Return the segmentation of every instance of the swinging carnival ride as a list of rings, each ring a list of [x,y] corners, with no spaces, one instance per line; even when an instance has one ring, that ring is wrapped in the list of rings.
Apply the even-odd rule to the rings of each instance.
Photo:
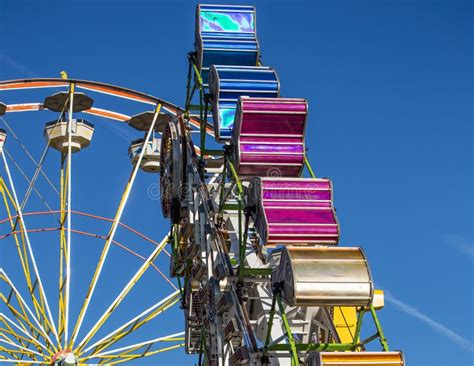
[[[184,109],[145,93],[99,82],[70,79],[64,71],[60,78],[0,81],[0,115],[6,129],[0,131],[0,149],[4,167],[0,184],[5,209],[2,215],[2,248],[11,244],[19,260],[1,260],[0,363],[61,365],[112,364],[128,362],[183,347],[188,354],[195,354],[199,365],[247,365],[388,366],[405,365],[403,353],[390,350],[377,315],[384,305],[383,292],[375,289],[366,256],[361,248],[338,246],[340,230],[333,202],[333,186],[330,179],[316,177],[305,150],[305,133],[308,121],[308,104],[305,99],[280,97],[280,81],[274,68],[261,65],[260,48],[256,33],[256,12],[253,6],[197,5],[195,50],[188,54],[189,65]],[[73,163],[78,153],[93,143],[94,125],[84,119],[85,114],[121,123],[144,133],[144,137],[132,142],[129,148],[131,171],[114,217],[107,218],[75,210],[72,201]],[[122,217],[137,176],[141,171],[159,174],[160,197],[163,214],[170,221],[170,231],[159,243],[122,222]],[[44,126],[46,146],[39,160],[29,157],[35,164],[34,174],[29,179],[7,150],[16,139],[28,154],[26,147],[15,133],[10,119],[19,112],[54,111],[58,119]],[[112,246],[118,246],[143,261],[128,282],[112,300],[103,300],[108,306],[94,323],[85,320],[100,279]],[[70,238],[85,237],[102,238],[103,246],[84,297],[79,298],[77,319],[71,316],[71,282],[79,280],[71,275],[72,254],[81,251]],[[97,340],[107,321],[149,271],[166,281],[173,291],[150,307],[135,311],[141,302],[137,298],[120,325]],[[37,259],[39,248],[33,245],[33,236],[52,231],[56,233],[59,273],[57,308],[51,308]],[[141,327],[173,307],[184,313],[184,331],[133,344],[126,343]],[[94,107],[94,99],[84,93],[134,104],[141,112],[132,116],[118,111]],[[115,239],[119,229],[153,244],[153,250],[144,255]],[[78,217],[105,222],[109,226],[107,236],[73,228],[71,220]],[[9,94],[24,89],[29,93],[54,89],[53,95],[42,95],[43,102],[6,103]],[[52,209],[36,187],[41,177],[57,192],[59,207]],[[24,200],[19,199],[9,161],[13,161],[28,183]],[[27,212],[24,207],[34,192],[49,210]],[[47,175],[46,156],[53,149],[56,164],[49,164],[59,178],[58,188]],[[55,218],[57,227],[30,227],[34,217]],[[168,255],[170,280],[156,263],[164,255]],[[8,268],[13,261],[19,266],[14,274]],[[361,336],[366,324],[373,335]],[[57,322],[52,316],[57,309]]]

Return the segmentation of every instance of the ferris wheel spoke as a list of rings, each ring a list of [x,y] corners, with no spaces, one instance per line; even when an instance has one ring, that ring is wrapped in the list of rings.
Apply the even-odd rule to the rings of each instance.
[[[19,346],[27,348],[30,346],[31,342],[28,342],[25,337],[23,337],[8,329],[2,328],[0,328],[0,336],[4,337],[7,339],[11,339],[9,338],[8,338],[7,334],[13,337]]]
[[[0,319],[4,325],[8,327],[9,329],[13,329],[10,327],[12,326],[25,335],[27,339],[28,339],[33,343],[39,348],[41,348],[45,350],[52,355],[52,352],[42,343],[38,340],[38,337],[33,337],[32,334],[24,330],[19,326],[12,320],[9,317],[2,313],[0,313]]]
[[[9,350],[2,346],[0,346],[0,352],[3,352],[9,354],[10,356],[15,358],[15,360],[10,360],[13,361],[14,363],[18,363],[19,357],[13,350]],[[7,357],[2,355],[0,355],[0,362],[3,362],[3,360],[7,360]]]
[[[174,350],[180,348],[184,347],[184,343],[179,344],[167,347],[152,351],[142,353],[138,354],[131,354],[112,356],[106,356],[100,360],[100,364],[113,365],[121,363],[128,362],[135,359],[153,356],[162,353]],[[113,359],[122,358],[112,362],[108,359],[109,357]]]
[[[161,109],[162,104],[157,104],[152,122],[143,143],[143,148],[142,148],[138,159],[132,170],[132,171],[127,183],[118,208],[110,230],[105,243],[90,284],[83,304],[81,309],[69,343],[69,348],[72,348],[77,337],[85,316],[98,281],[111,245],[113,241],[123,213],[140,166],[146,149],[144,148],[152,136],[157,119]]]
[[[36,356],[38,356],[44,359],[44,355],[38,352],[22,346],[16,343],[4,334],[0,334],[3,338],[4,339],[0,339],[0,343],[2,343],[7,344],[16,348],[17,349],[15,352],[25,355],[34,360],[36,360]]]
[[[64,223],[65,223],[66,216],[65,207],[66,209],[65,191],[64,154],[61,154],[60,184],[60,245],[59,251],[60,255],[59,262],[59,280],[58,287],[59,291],[58,302],[58,332],[61,342],[65,327],[65,279],[64,272],[66,252],[66,236]]]
[[[65,288],[63,301],[60,303],[64,305],[64,321],[62,326],[64,331],[64,343],[67,345],[69,334],[68,330],[69,328],[69,313],[70,293],[71,271],[71,256],[72,244],[71,240],[72,216],[71,212],[72,202],[72,132],[74,97],[75,87],[75,83],[70,83],[69,92],[69,112],[67,128],[68,143],[67,158],[67,189],[66,187],[67,195],[67,238],[65,242],[63,239],[63,247],[62,245],[65,261],[66,270],[65,277]],[[61,221],[61,226],[62,228],[65,222]],[[63,207],[61,207],[61,211],[63,212]]]
[[[35,191],[51,213],[55,213],[57,216],[58,211],[53,211],[50,206],[41,195],[35,185],[40,173],[41,173],[55,192],[59,195],[58,191],[50,179],[42,169],[43,164],[50,146],[50,140],[44,149],[39,162],[37,162],[24,144],[20,140],[6,120],[2,118],[3,122],[20,146],[25,152],[30,159],[36,166],[35,173],[30,181],[21,168],[7,151],[5,151],[9,157],[23,176],[29,183],[27,191],[20,206],[21,210],[23,210],[27,203],[32,191]],[[59,330],[57,338],[62,336],[64,329],[65,307],[64,300],[66,297],[63,292],[62,288],[65,287],[65,282],[61,278],[60,283],[60,298],[59,311],[60,315],[58,318]],[[31,279],[29,275],[28,261],[23,261],[22,263],[24,268],[25,276],[27,276],[28,286],[31,294]],[[60,113],[57,122],[61,120],[67,105],[67,100]],[[32,298],[38,317],[38,307],[36,297],[32,293]],[[40,297],[41,307],[43,314],[45,310],[44,305],[45,303],[43,297]],[[65,250],[65,244],[61,242],[61,255]],[[15,234],[14,230],[19,221],[19,214],[13,228],[13,234]],[[54,325],[51,320],[44,318],[45,322],[50,322]],[[61,216],[64,213],[63,208],[60,212]],[[51,328],[50,323],[47,327]],[[61,257],[61,266],[63,261]],[[62,226],[65,222],[61,222]]]
[[[4,281],[12,290],[21,306],[25,308],[29,315],[33,320],[37,327],[38,332],[42,335],[44,339],[48,341],[51,346],[55,351],[57,350],[47,332],[43,326],[35,316],[13,283],[2,268],[0,268],[0,279]],[[17,310],[10,306],[7,299],[1,293],[2,299],[8,307],[12,310],[16,310],[16,313],[19,314]],[[30,323],[29,317],[24,317],[23,322]],[[18,319],[18,316],[14,316]]]
[[[46,310],[46,314],[45,318],[47,317],[54,335],[55,335],[57,341],[59,342],[58,334],[52,317],[51,312],[48,301],[46,296],[41,278],[33,251],[31,245],[20,205],[18,199],[16,191],[5,154],[4,155],[3,150],[0,150],[0,154],[3,160],[5,169],[11,189],[14,201],[17,211],[20,222],[20,225],[25,238],[26,244],[28,251],[30,261],[31,260],[38,285],[38,289],[40,297],[44,303]]]
[[[3,352],[8,354],[12,357],[15,358],[14,362],[17,363],[20,358],[16,351],[14,350],[8,349],[3,346],[0,345],[0,352]],[[0,362],[2,362],[2,360],[6,360],[8,358],[4,356],[3,356],[1,357],[0,358]]]
[[[0,176],[0,191],[2,195],[4,203],[5,209],[6,209],[11,228],[11,233],[15,241],[16,246],[23,272],[32,301],[35,309],[36,315],[39,319],[40,313],[45,311],[43,302],[39,303],[34,293],[34,286],[32,282],[31,277],[27,252],[24,235],[19,236],[17,231],[14,230],[18,221],[18,215],[15,217],[13,217],[11,211],[9,201],[15,206],[14,200],[5,183]],[[14,218],[16,219],[14,222]]]
[[[5,321],[6,320],[2,319],[2,323],[7,326],[8,329],[0,328],[0,332],[2,331],[7,333],[13,336],[19,341],[22,346],[29,347],[33,343],[37,345],[36,349],[41,352],[44,347],[38,340],[42,336],[40,332],[37,332],[34,337],[29,333],[28,333],[26,328],[22,321],[26,323],[26,324],[30,324],[29,319],[14,311],[12,313],[18,321],[21,326],[19,329],[28,337],[24,337],[15,332]],[[53,352],[47,351],[51,354]],[[22,341],[26,341],[26,344]]]
[[[143,256],[133,250],[122,244],[114,240],[113,244],[114,244],[119,247],[140,259],[144,261],[147,259]],[[159,268],[156,264],[152,262],[151,265],[155,271],[159,273],[162,278],[171,286],[176,290],[178,290],[178,289]],[[168,254],[165,249],[163,247],[162,251]]]
[[[31,346],[35,346],[36,350],[42,353],[43,352],[43,348],[36,342],[35,341],[33,337],[26,333],[24,333],[27,337],[21,335],[16,332],[15,331],[10,325],[10,324],[5,321],[5,319],[0,319],[3,324],[6,328],[1,327],[0,330],[0,334],[2,334],[6,335],[6,334],[10,335],[15,338],[15,340],[19,342],[19,346],[20,345],[27,348]],[[21,328],[17,328],[21,331],[22,331]],[[14,322],[13,325],[15,325]]]
[[[0,359],[0,363],[4,363],[23,364],[27,364],[44,365],[48,365],[49,363],[50,362],[46,361],[21,360],[21,362],[19,362],[19,359],[11,359],[3,358],[5,359]],[[4,351],[6,350],[2,347],[0,347],[0,351]]]
[[[10,298],[7,299],[3,294],[0,294],[0,298],[18,322],[23,330],[28,333],[28,328],[30,329],[30,333],[29,334],[33,335],[36,330],[37,332],[37,328],[35,329],[34,325],[30,322],[28,317],[26,314],[25,309],[21,302],[15,294],[15,296],[19,303],[23,314],[18,311],[11,303]],[[41,333],[38,330],[37,335]],[[27,328],[24,323],[29,326]]]
[[[140,279],[153,262],[158,256],[161,252],[168,241],[168,237],[165,237],[162,241],[159,246],[154,249],[147,259],[133,276],[99,319],[91,328],[87,334],[77,347],[78,351],[81,351],[85,345],[86,345],[102,326],[120,304],[130,291]]]
[[[184,332],[177,333],[165,336],[142,342],[127,346],[122,347],[108,351],[100,353],[85,357],[79,360],[81,362],[85,361],[85,360],[98,358],[102,359],[119,358],[125,358],[129,360],[135,358],[146,357],[155,354],[160,350],[154,351],[148,351],[153,345],[166,342],[174,342],[183,341]],[[144,349],[146,351],[139,354],[131,354],[129,353],[140,349]],[[183,345],[174,345],[175,348],[181,347]]]
[[[92,350],[92,354],[101,352],[124,337],[137,330],[143,325],[149,322],[166,310],[177,303],[180,299],[180,292],[177,290],[151,307],[145,310],[141,313],[99,340],[84,350],[83,353],[86,353]]]

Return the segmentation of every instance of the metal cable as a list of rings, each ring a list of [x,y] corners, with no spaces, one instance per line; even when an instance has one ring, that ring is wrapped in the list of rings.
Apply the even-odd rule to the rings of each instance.
[[[41,169],[41,165],[39,165],[26,147],[21,141],[3,117],[0,117],[0,118],[20,146],[25,152],[30,159],[35,165],[59,197],[59,192],[45,172]],[[64,111],[64,108],[57,121],[58,123]],[[49,141],[45,149],[46,151],[49,147]],[[45,153],[42,154],[45,155]]]
[[[6,149],[4,146],[3,150],[18,170],[29,184],[31,186],[31,182],[25,173],[13,157]],[[46,200],[41,194],[36,187],[33,186],[33,189],[37,195],[43,203],[48,209],[49,211],[53,211],[53,210],[47,202]],[[23,208],[22,206],[21,209]]]

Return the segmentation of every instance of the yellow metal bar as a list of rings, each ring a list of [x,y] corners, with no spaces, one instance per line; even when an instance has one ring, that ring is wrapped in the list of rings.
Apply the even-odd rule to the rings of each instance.
[[[165,237],[159,245],[147,259],[140,268],[105,312],[94,325],[89,332],[81,342],[75,352],[79,353],[91,339],[95,334],[102,326],[120,304],[134,286],[140,279],[153,262],[156,259],[163,249],[167,242],[168,237]]]
[[[3,352],[10,354],[15,360],[19,360],[20,359],[18,355],[14,352],[13,351],[8,349],[3,346],[0,346],[0,351]],[[0,358],[1,359],[5,360],[7,358],[2,356],[2,358]]]
[[[39,303],[34,293],[33,286],[31,282],[31,277],[27,257],[26,246],[22,229],[23,227],[20,221],[21,241],[21,245],[16,232],[13,233],[18,253],[31,298],[33,303],[37,318],[37,320],[41,319],[44,327],[45,327],[45,320],[48,321],[48,319],[42,318],[40,316],[42,312],[44,315],[44,303]],[[0,176],[0,191],[2,195],[9,220],[12,229],[13,231],[16,224],[13,220],[9,203],[9,200],[15,208],[16,207],[12,196],[2,178]],[[25,319],[27,319],[26,311],[21,301],[18,301],[18,296],[16,295],[17,300]],[[27,322],[27,323],[32,333],[34,328],[31,322]],[[20,321],[21,326],[26,330]]]
[[[344,307],[334,306],[334,313],[333,322],[339,337],[340,343],[353,343],[357,324],[357,309],[354,307]]]
[[[3,294],[0,294],[0,298],[5,304],[8,308],[12,314],[19,322],[21,328],[26,332],[29,332],[23,323],[24,322],[27,324],[30,329],[30,330],[34,335],[34,331],[41,335],[41,331],[33,325],[33,324],[29,319],[27,315],[24,307],[17,294],[15,292],[15,297],[23,313],[22,315],[10,302]],[[3,279],[4,278],[0,276],[0,278],[2,278]]]
[[[58,287],[59,285],[58,314],[58,328],[59,342],[62,343],[63,336],[65,328],[65,303],[64,288],[65,284],[64,271],[64,262],[66,255],[66,250],[67,248],[65,230],[64,226],[65,218],[65,189],[66,185],[65,181],[68,177],[67,172],[65,178],[64,167],[64,155],[62,152],[61,157],[60,180],[60,257],[59,280]]]
[[[24,276],[26,280],[27,286],[31,296],[35,310],[37,318],[40,319],[40,313],[38,308],[39,304],[34,294],[33,287],[31,281],[31,276],[29,270],[29,266],[27,258],[26,248],[22,230],[21,241],[21,246],[18,238],[18,234],[14,231],[16,224],[13,220],[9,203],[9,199],[15,207],[15,204],[7,187],[1,176],[0,179],[0,191],[2,195],[5,207],[12,231],[21,265],[23,270]],[[26,315],[23,305],[20,302],[19,304],[23,313]],[[20,229],[22,226],[20,222]]]
[[[0,293],[0,298],[5,304],[9,309],[13,316],[18,320],[22,320],[28,324],[27,317],[22,315],[9,301],[4,295]],[[24,330],[27,331],[26,327],[23,326],[25,325],[21,322],[19,322],[19,323]]]
[[[71,179],[72,171],[72,127],[75,83],[71,82],[69,86],[69,108],[67,129],[68,141],[67,164],[67,187],[66,191],[67,195],[67,238],[64,242],[65,253],[64,254],[66,270],[65,279],[65,289],[63,294],[64,314],[63,318],[64,320],[64,338],[65,342],[64,346],[67,347],[69,332],[69,313],[70,293],[71,271],[71,249],[72,245],[71,232],[72,225],[71,221],[72,219],[71,214],[72,202],[72,177]]]
[[[13,330],[13,329],[7,321],[3,314],[0,313],[0,320],[7,328],[7,329],[1,328],[0,329],[1,330],[7,331],[8,328],[8,332],[8,333],[12,334],[14,337],[23,339],[27,342],[36,344],[36,348],[39,352],[43,352],[40,350],[44,349],[52,355],[53,353],[44,345],[39,342],[34,336],[34,335],[28,333],[27,331],[23,330],[27,336],[28,337],[21,336]],[[17,325],[14,326],[19,328],[21,328]]]
[[[19,357],[14,352],[10,351],[6,348],[2,346],[0,346],[0,352],[4,352],[10,354],[10,356],[15,358],[15,360],[19,360]],[[0,360],[5,360],[8,359],[4,356],[0,355]]]
[[[31,359],[36,360],[36,356],[44,357],[41,353],[31,350],[25,347],[19,345],[13,341],[7,336],[4,334],[0,333],[0,334],[3,338],[4,339],[0,339],[0,342],[4,343],[17,348],[12,351],[17,354],[21,354],[28,355]]]
[[[99,364],[105,364],[103,363],[110,364],[110,361],[121,358],[124,358],[132,352],[137,350],[143,347],[144,346],[137,346],[117,355],[105,355],[101,357],[100,358]]]
[[[18,238],[17,233],[13,232],[25,279],[26,279],[27,285],[33,304],[36,314],[36,318],[42,325],[46,331],[54,329],[46,313],[45,304],[44,302],[45,296],[41,286],[36,286],[32,283],[31,274],[29,267],[28,255],[25,240],[25,229],[21,220],[18,217],[21,235],[21,250]],[[12,230],[13,230],[17,223],[13,221],[10,208],[8,201],[10,201],[12,205],[19,214],[21,209],[18,207],[14,198],[10,192],[4,180],[0,176],[0,186],[4,203]],[[36,288],[38,288],[40,303],[34,293]],[[19,301],[19,303],[24,313],[23,305]],[[22,248],[23,254],[21,251]]]
[[[79,360],[81,361],[89,359],[99,359],[103,358],[108,355],[115,355],[119,354],[124,355],[135,350],[140,348],[144,348],[146,353],[154,345],[159,343],[168,342],[174,342],[182,339],[184,332],[177,333],[150,340],[115,349],[105,352],[99,353],[95,353]]]
[[[12,336],[19,344],[21,346],[25,348],[27,348],[28,345],[28,341],[26,341],[27,343],[24,343],[24,339],[21,338],[26,338],[15,334],[14,332],[9,331],[9,330],[4,328],[0,328],[0,335],[6,337],[5,334],[8,334]]]
[[[343,366],[346,365],[375,366],[403,366],[405,365],[402,352],[320,352],[321,366],[339,365]]]
[[[26,347],[26,345],[29,343],[33,343],[29,339],[14,332],[12,328],[7,325],[7,328],[0,328],[0,334],[8,334],[12,336],[18,341],[21,346]]]
[[[14,342],[10,342],[9,338],[3,335],[4,339],[0,339],[0,342],[3,343],[7,344],[12,347],[16,347],[12,349],[8,349],[8,351],[12,352],[17,357],[21,355],[26,355],[30,358],[36,361],[38,356],[42,357],[42,355],[28,349],[19,345]]]
[[[30,293],[34,297],[29,269],[29,265],[27,259],[26,250],[26,246],[24,245],[23,236],[22,239],[22,248],[21,248],[17,233],[13,230],[13,234],[15,241],[18,253],[27,284]],[[8,202],[9,199],[12,203],[15,208],[14,201],[3,179],[0,176],[0,188],[9,220],[12,231],[16,225],[13,221],[9,203]],[[37,300],[35,298],[32,303],[37,304]],[[37,310],[37,315],[39,318],[39,314]],[[22,226],[20,222],[20,230]],[[23,247],[23,253],[21,252]]]
[[[9,204],[7,195],[8,189],[5,184],[2,177],[0,177],[0,191],[2,195],[6,211],[7,211],[7,216],[9,220],[12,230],[14,229],[15,225],[13,221]],[[18,235],[14,230],[13,234],[15,241],[16,245],[23,271],[24,271],[25,275],[25,277],[28,272],[27,268],[26,270],[27,262],[25,265],[25,261],[21,251],[20,244],[18,239]],[[31,281],[29,277],[26,278],[27,284],[30,285]]]
[[[25,304],[24,300],[18,292],[13,284],[2,269],[0,269],[0,279],[4,281],[12,289],[19,304],[22,303],[26,308],[31,316],[38,326],[39,333],[43,336],[46,341],[53,347],[54,351],[57,351],[57,348],[56,348],[48,335],[48,333],[41,324],[34,316],[30,308]],[[0,297],[14,314],[18,320],[18,314],[22,318],[21,314],[10,304],[8,300],[4,295],[0,293]],[[30,326],[33,324],[30,322],[28,317],[24,317],[23,320],[25,322]]]
[[[107,236],[107,239],[102,251],[84,301],[82,306],[76,323],[69,342],[69,348],[73,348],[74,343],[81,326],[92,296],[94,290],[101,272],[106,258],[122,215],[125,205],[127,201],[142,159],[145,150],[143,147],[138,160],[132,171],[127,183],[116,213],[110,230]],[[144,143],[148,142],[152,133],[158,116],[162,106],[161,104],[157,104],[154,115],[153,121]]]
[[[25,333],[30,335],[32,340],[34,340],[34,343],[40,345],[37,339],[41,336],[41,331],[35,327],[33,323],[29,321],[29,319],[24,308],[21,304],[16,295],[17,301],[22,309],[23,315],[18,312],[18,310],[13,307],[10,303],[6,303],[6,299],[2,294],[0,297],[6,304],[12,314],[18,321],[18,327],[22,329]],[[26,327],[23,323],[24,322],[28,325],[30,332]],[[3,318],[3,314],[0,313],[2,316],[2,321],[6,324]],[[41,345],[44,349],[48,348],[42,345]],[[48,340],[45,341],[48,342]]]
[[[116,334],[112,337],[97,345],[92,354],[97,354],[103,351],[126,336],[137,330],[142,326],[146,324],[152,320],[157,316],[180,301],[180,295],[179,293],[174,297],[170,299],[170,300],[159,307],[151,313],[145,318],[139,321],[133,323],[131,328],[128,329]]]
[[[97,354],[96,349],[101,346],[105,343],[110,342],[111,338],[119,337],[121,332],[128,332],[128,330],[132,325],[132,327],[137,323],[147,319],[152,316],[156,316],[160,308],[167,309],[162,307],[166,306],[170,301],[179,300],[180,293],[178,289],[175,292],[169,295],[149,308],[145,310],[136,316],[132,318],[123,324],[88,347],[82,352],[87,355],[91,350],[93,354]],[[152,312],[156,312],[156,315],[152,313]],[[170,307],[173,303],[169,305]]]
[[[107,362],[107,365],[113,365],[121,363],[126,362],[139,358],[148,357],[161,353],[173,350],[179,348],[184,347],[184,343],[180,343],[182,344],[175,345],[157,350],[147,352],[140,354],[127,354],[123,356],[119,355],[115,355],[115,358],[120,357],[124,359],[120,360],[110,362]]]
[[[33,353],[30,353],[26,351],[19,349],[10,349],[4,348],[4,351],[10,353],[11,355],[15,355],[14,357],[18,360],[20,360],[19,354],[20,355],[22,354],[27,356],[33,360],[36,361],[36,358]]]
[[[8,306],[10,310],[17,320],[23,319],[21,320],[25,321],[28,325],[32,326],[30,322],[29,321],[24,319],[21,315],[22,314],[19,314],[17,310],[12,307],[12,306],[8,304],[7,306]],[[25,328],[23,323],[19,322],[21,326],[22,329],[26,331],[26,328]],[[35,341],[36,343],[38,342],[36,341]],[[34,339],[33,337],[32,339]]]

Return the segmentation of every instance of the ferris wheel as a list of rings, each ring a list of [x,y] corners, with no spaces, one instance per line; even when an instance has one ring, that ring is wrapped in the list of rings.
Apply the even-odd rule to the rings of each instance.
[[[187,54],[189,63],[185,102],[182,108],[157,97],[115,85],[70,78],[63,71],[61,78],[27,79],[0,82],[0,148],[3,164],[0,183],[2,197],[0,277],[0,363],[64,365],[125,363],[179,349],[195,356],[199,365],[256,365],[367,366],[406,365],[402,352],[390,350],[377,313],[384,307],[383,291],[376,290],[366,254],[361,247],[339,246],[340,227],[334,205],[332,180],[317,176],[310,165],[305,144],[306,131],[311,122],[306,98],[280,96],[280,80],[275,69],[262,64],[256,29],[256,10],[253,6],[197,5],[195,50]],[[31,128],[16,122],[26,115],[35,120],[39,114],[51,116],[51,122]],[[165,220],[143,213],[158,200]],[[163,237],[154,238],[161,229]]]

